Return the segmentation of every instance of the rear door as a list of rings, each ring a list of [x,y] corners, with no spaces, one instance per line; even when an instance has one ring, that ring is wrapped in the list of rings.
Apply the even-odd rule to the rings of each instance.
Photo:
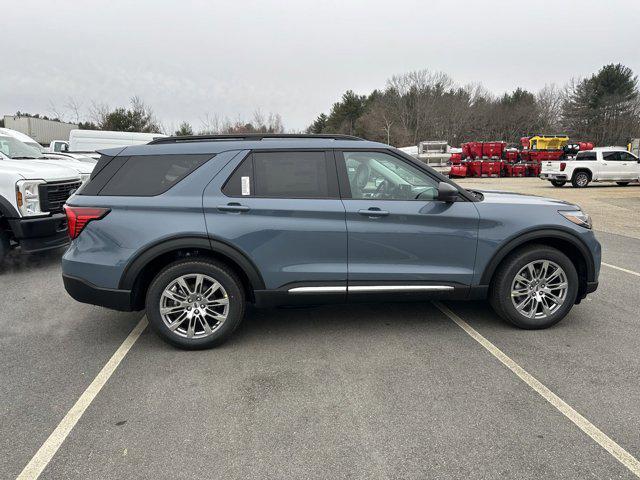
[[[447,203],[436,200],[439,180],[406,160],[387,150],[357,151],[336,151],[341,192],[346,211],[349,260],[349,296],[387,292],[417,292],[421,294],[432,291],[452,291],[455,286],[465,293],[472,280],[476,251],[479,215],[474,203],[461,197],[459,202]]]
[[[264,280],[267,289],[295,293],[316,293],[337,292],[342,299],[345,295],[347,275],[347,239],[344,207],[339,197],[335,162],[331,151],[317,150],[290,150],[282,151],[267,150],[261,151],[245,152],[230,162],[205,189],[203,203],[207,227],[210,238],[228,243],[242,252],[256,265]]]

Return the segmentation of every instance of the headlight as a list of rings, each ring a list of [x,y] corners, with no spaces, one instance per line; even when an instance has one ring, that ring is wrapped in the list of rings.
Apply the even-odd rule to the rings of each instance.
[[[91,174],[89,173],[85,173],[87,174],[80,174],[80,176],[82,184],[87,183],[85,182],[89,181]]]
[[[45,214],[41,209],[38,186],[46,182],[43,180],[19,180],[16,184],[16,202],[22,216],[36,216]]]
[[[559,211],[560,214],[573,223],[582,227],[590,229],[592,228],[592,221],[590,216],[580,210],[575,210],[571,211]]]

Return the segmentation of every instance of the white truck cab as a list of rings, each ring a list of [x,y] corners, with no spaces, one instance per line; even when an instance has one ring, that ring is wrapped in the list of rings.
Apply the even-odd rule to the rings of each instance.
[[[577,152],[575,158],[559,161],[551,161],[543,163],[540,175],[541,179],[549,181],[556,187],[561,187],[570,181],[575,188],[584,188],[591,182],[615,182],[621,186],[625,186],[632,182],[640,181],[640,160],[636,156],[629,152],[623,147],[609,146],[611,147],[598,147],[591,150]]]
[[[63,153],[50,153],[43,147],[33,139],[24,133],[15,130],[4,128],[0,128],[0,143],[4,137],[12,137],[37,151],[38,155],[33,154],[37,159],[51,161],[60,165],[69,167],[78,171],[84,181],[88,179],[97,161],[85,155],[75,155]]]
[[[46,160],[33,160],[36,150],[13,138],[0,136],[0,261],[13,248],[19,246],[23,252],[35,252],[62,247],[68,243],[67,225],[63,207],[68,197],[81,186],[82,181],[77,170]]]

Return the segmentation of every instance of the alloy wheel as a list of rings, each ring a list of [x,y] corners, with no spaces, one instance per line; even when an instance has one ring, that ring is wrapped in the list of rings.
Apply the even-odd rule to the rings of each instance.
[[[512,282],[511,293],[511,298],[514,306],[519,313],[528,318],[544,319],[555,313],[566,300],[568,289],[567,274],[557,263],[547,260],[536,260],[525,265],[517,274]]]
[[[229,299],[226,291],[220,283],[208,275],[200,274],[187,274],[179,277],[169,283],[162,293],[160,300],[160,314],[166,326],[177,335],[187,338],[202,338],[210,336],[221,327],[227,318],[229,311]]]

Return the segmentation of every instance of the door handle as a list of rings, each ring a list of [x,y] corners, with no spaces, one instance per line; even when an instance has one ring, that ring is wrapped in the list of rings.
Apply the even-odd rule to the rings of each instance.
[[[376,207],[371,207],[368,209],[362,209],[358,210],[358,214],[362,215],[367,216],[370,218],[375,218],[387,216],[389,215],[389,212],[385,210],[382,210]]]
[[[230,203],[226,205],[221,205],[217,206],[218,211],[229,212],[246,212],[250,210],[250,207],[236,203]]]

